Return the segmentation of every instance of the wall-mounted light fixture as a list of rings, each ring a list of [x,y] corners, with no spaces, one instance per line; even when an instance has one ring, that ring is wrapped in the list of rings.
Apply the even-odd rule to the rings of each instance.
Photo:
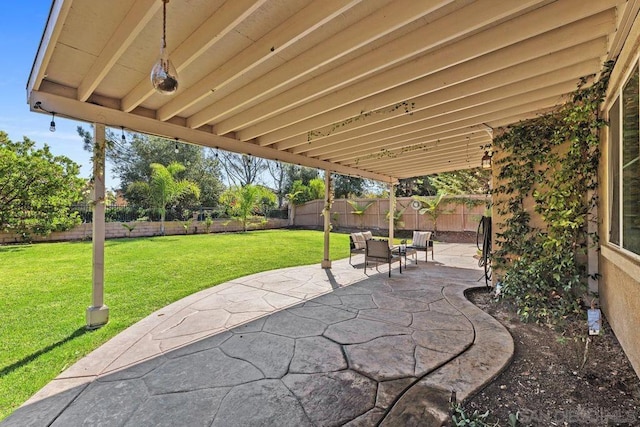
[[[488,151],[485,151],[483,156],[481,160],[481,165],[482,169],[491,169],[492,165],[492,157],[493,156],[489,155]]]
[[[165,95],[170,95],[175,93],[178,88],[178,77],[177,72],[168,55],[166,40],[166,6],[169,0],[159,0],[163,2],[163,30],[161,44],[160,54],[158,59],[151,70],[151,81],[154,88],[158,93]]]

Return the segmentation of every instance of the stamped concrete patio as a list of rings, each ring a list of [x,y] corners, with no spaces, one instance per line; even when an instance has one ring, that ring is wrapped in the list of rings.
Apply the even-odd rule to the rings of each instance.
[[[345,260],[335,261],[331,270],[323,270],[317,265],[266,272],[242,278],[199,292],[160,310],[137,323],[68,369],[0,424],[4,426],[66,426],[89,425],[126,426],[253,426],[331,426],[335,425],[370,426],[440,425],[445,421],[452,389],[460,401],[490,381],[511,359],[514,345],[510,335],[500,324],[467,301],[463,291],[479,285],[482,273],[476,266],[474,245],[436,243],[436,261],[413,263],[400,275],[396,265],[389,279],[384,268],[367,276]]]

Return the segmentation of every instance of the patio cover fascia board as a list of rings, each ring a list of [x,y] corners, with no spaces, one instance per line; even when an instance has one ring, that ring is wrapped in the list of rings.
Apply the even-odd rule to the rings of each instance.
[[[32,112],[42,112],[33,106],[39,101],[47,111],[55,111],[55,115],[92,123],[98,123],[117,128],[122,127],[138,132],[170,138],[177,138],[183,142],[191,143],[206,147],[217,148],[227,151],[251,155],[271,160],[275,160],[329,171],[340,174],[365,178],[391,184],[397,183],[397,178],[390,176],[307,157],[254,144],[215,134],[199,129],[193,129],[170,122],[165,122],[133,113],[129,113],[88,102],[82,102],[75,99],[52,93],[32,90],[30,94],[29,104]]]

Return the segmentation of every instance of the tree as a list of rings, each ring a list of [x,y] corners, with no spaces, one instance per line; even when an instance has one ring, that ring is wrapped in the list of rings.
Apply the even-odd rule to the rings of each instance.
[[[125,196],[128,202],[132,204],[143,205],[140,193],[130,193],[131,184],[137,182],[149,182],[152,173],[151,164],[156,163],[167,165],[172,162],[179,162],[187,168],[182,174],[182,178],[196,183],[200,189],[200,196],[198,200],[188,195],[180,199],[181,208],[194,208],[196,204],[215,208],[218,204],[218,199],[224,188],[221,178],[221,169],[220,162],[213,150],[186,143],[154,136],[134,133],[126,133],[124,141],[122,137],[123,133],[117,132],[107,129],[106,136],[106,143],[107,158],[112,164],[112,169],[120,181],[120,187],[125,190]],[[77,132],[84,140],[86,150],[93,151],[93,138],[92,133],[78,126]]]
[[[295,205],[299,205],[309,201],[324,198],[325,186],[324,181],[319,178],[314,178],[309,181],[308,185],[306,185],[300,180],[294,180],[291,191],[287,196],[290,201]]]
[[[294,184],[296,181],[300,181],[299,185],[308,186],[311,180],[314,179],[319,178],[319,172],[317,169],[289,164],[285,166],[285,174],[283,188],[284,195],[294,193]]]
[[[80,167],[66,156],[54,156],[47,145],[40,149],[35,149],[35,142],[25,137],[21,142],[12,142],[5,132],[0,131],[0,229],[21,234],[26,240],[30,234],[46,235],[53,231],[60,231],[68,229],[79,223],[80,219],[77,213],[71,211],[71,205],[82,199],[82,190],[86,182],[78,176]]]
[[[429,183],[439,192],[455,195],[476,194],[486,194],[489,190],[489,184],[491,180],[491,170],[484,169],[478,168],[436,174],[428,176]]]
[[[276,195],[278,202],[278,207],[282,207],[286,196],[286,192],[284,187],[285,183],[285,166],[281,162],[268,160],[266,162],[268,172],[271,177],[274,184],[274,191]]]
[[[430,182],[428,176],[422,176],[420,177],[408,178],[399,180],[395,193],[396,197],[426,196],[436,195],[436,191]]]
[[[358,197],[362,196],[365,190],[366,186],[366,180],[362,178],[342,175],[336,174],[334,180],[334,194],[335,198],[339,198]]]
[[[220,198],[220,202],[227,206],[232,217],[237,219],[242,222],[244,231],[246,232],[249,219],[256,213],[257,213],[267,199],[275,204],[276,198],[275,194],[266,188],[250,184],[243,187],[234,186],[225,191]]]
[[[165,235],[165,228],[164,224],[167,206],[177,202],[180,198],[190,194],[198,198],[200,194],[200,190],[196,183],[185,179],[179,180],[176,179],[177,175],[186,169],[181,163],[173,162],[166,166],[154,162],[150,165],[152,170],[150,182],[146,183],[141,181],[133,184],[139,193],[144,193],[146,190],[147,199],[151,206],[160,212],[161,220],[161,234]]]
[[[265,159],[244,154],[238,154],[224,151],[220,151],[219,157],[223,168],[230,182],[237,186],[243,187],[252,184],[256,184],[261,174],[267,167]]]

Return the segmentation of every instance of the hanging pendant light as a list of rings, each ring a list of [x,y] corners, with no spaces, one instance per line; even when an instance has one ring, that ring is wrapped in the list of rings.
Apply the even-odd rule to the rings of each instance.
[[[56,131],[55,116],[55,112],[52,112],[52,119],[50,123],[50,127],[49,128],[50,132],[54,132]]]
[[[151,81],[154,88],[158,93],[165,95],[170,95],[175,93],[178,88],[178,77],[177,72],[169,57],[166,45],[166,6],[169,0],[161,0],[163,3],[163,29],[160,53],[159,57],[151,71]]]

